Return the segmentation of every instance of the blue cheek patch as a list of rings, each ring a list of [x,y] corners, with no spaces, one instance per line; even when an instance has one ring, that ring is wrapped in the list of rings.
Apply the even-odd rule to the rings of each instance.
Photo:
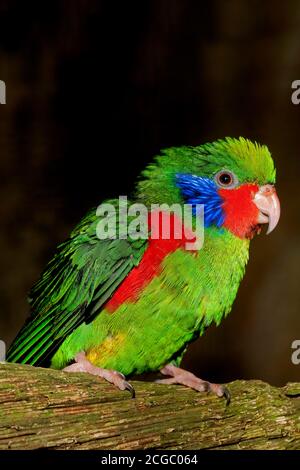
[[[204,204],[204,224],[206,228],[213,224],[220,228],[223,225],[225,217],[222,208],[223,201],[221,197],[218,193],[218,188],[214,181],[210,180],[211,179],[188,174],[176,174],[176,184],[180,189],[185,202],[193,206],[193,212],[196,216],[196,204]]]

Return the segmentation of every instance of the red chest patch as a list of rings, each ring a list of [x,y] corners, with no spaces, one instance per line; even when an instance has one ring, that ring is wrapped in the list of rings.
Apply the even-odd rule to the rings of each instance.
[[[127,301],[133,302],[137,300],[142,289],[146,287],[154,277],[158,275],[161,271],[162,263],[166,256],[178,249],[184,249],[186,242],[191,242],[191,236],[187,237],[187,231],[184,232],[182,224],[174,214],[170,214],[170,232],[168,240],[163,238],[163,227],[162,220],[163,214],[159,212],[159,218],[156,213],[151,222],[151,216],[149,216],[149,226],[151,223],[152,233],[155,239],[149,236],[148,246],[139,265],[133,268],[117,289],[110,300],[106,303],[105,308],[112,313],[121,305]],[[179,239],[174,236],[174,229],[175,225],[178,233],[178,227],[181,227],[182,237]]]

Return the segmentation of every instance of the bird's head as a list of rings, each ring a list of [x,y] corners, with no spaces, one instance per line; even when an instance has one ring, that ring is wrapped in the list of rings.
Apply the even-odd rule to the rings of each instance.
[[[154,203],[166,203],[170,205],[175,203],[204,204],[204,220],[206,228],[212,225],[227,229],[240,238],[252,238],[254,234],[260,231],[261,224],[268,224],[268,234],[274,229],[278,222],[280,215],[280,203],[274,186],[275,180],[275,169],[271,155],[267,147],[242,138],[227,138],[196,147],[183,147],[166,149],[145,170],[142,174],[144,178],[138,184],[138,198],[147,204]]]

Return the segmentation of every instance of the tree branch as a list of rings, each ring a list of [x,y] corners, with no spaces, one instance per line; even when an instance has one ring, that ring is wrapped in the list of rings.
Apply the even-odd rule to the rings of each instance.
[[[224,400],[212,395],[198,393],[180,386],[169,386],[146,382],[133,382],[136,392],[136,399],[131,399],[129,393],[117,391],[113,386],[97,378],[82,373],[70,374],[58,371],[14,364],[0,364],[0,449],[38,449],[42,448],[65,449],[225,449],[300,449],[300,383],[291,383],[282,388],[273,387],[260,381],[236,381],[229,384],[232,396],[232,403],[227,408]]]

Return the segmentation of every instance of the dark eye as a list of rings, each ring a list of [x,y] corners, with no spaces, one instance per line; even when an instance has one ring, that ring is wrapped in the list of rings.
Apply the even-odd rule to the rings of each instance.
[[[231,188],[235,187],[238,183],[238,181],[235,175],[231,172],[227,170],[222,170],[216,174],[215,177],[215,181],[219,187],[227,188]]]

